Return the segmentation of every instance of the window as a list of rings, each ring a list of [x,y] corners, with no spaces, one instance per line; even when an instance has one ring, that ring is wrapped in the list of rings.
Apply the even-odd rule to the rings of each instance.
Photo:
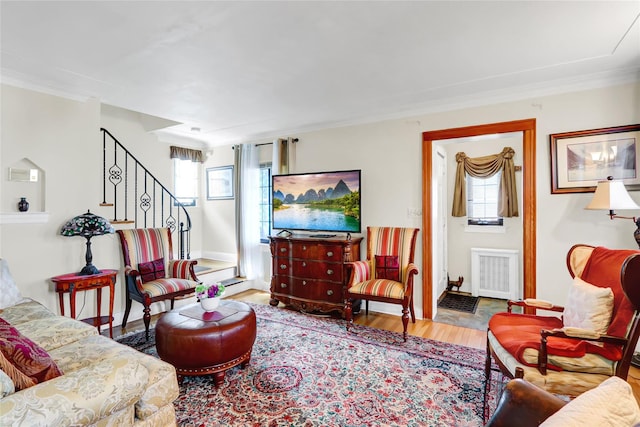
[[[272,202],[271,163],[260,164],[260,182],[259,186],[260,196],[260,239],[261,243],[269,243],[268,237],[271,233],[271,206]]]
[[[503,218],[498,215],[498,194],[501,175],[500,172],[490,177],[484,178],[476,178],[467,174],[467,211],[468,225],[493,226],[503,226]]]
[[[174,194],[180,203],[184,204],[186,206],[196,206],[198,190],[199,163],[188,160],[181,160],[177,158],[174,158]]]

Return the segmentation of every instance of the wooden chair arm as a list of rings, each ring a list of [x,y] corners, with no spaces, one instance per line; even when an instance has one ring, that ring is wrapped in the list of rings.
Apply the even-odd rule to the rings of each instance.
[[[125,266],[124,273],[127,276],[133,276],[134,278],[138,276],[140,276],[140,272],[132,267],[130,266]]]
[[[407,269],[404,286],[405,297],[411,296],[413,292],[413,278],[419,271],[416,265],[412,263],[407,265]]]
[[[524,300],[508,300],[507,305],[507,310],[510,314],[512,311],[512,306],[518,306],[526,308],[542,309],[550,311],[559,312],[563,312],[565,307],[555,305],[545,300],[535,299],[526,299]]]
[[[538,370],[542,375],[546,375],[547,371],[548,356],[547,347],[547,337],[555,337],[579,340],[586,340],[594,342],[600,342],[623,346],[627,343],[627,339],[624,338],[606,335],[598,335],[595,331],[583,330],[576,328],[564,328],[560,329],[547,330],[543,329],[541,331],[541,343],[538,355]]]
[[[555,413],[567,403],[554,395],[522,379],[513,379],[507,383],[499,401],[496,410],[488,422],[484,427],[500,427],[515,426],[528,427],[539,426],[542,422]]]

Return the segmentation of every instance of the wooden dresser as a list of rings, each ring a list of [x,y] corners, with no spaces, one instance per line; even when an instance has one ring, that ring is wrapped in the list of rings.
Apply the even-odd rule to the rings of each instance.
[[[299,236],[281,237],[270,236],[270,248],[272,256],[271,305],[276,306],[280,302],[305,312],[318,312],[327,313],[333,311],[344,312],[344,297],[347,283],[349,279],[346,263],[360,260],[360,249],[361,237],[353,238],[349,240],[339,237],[324,238]]]

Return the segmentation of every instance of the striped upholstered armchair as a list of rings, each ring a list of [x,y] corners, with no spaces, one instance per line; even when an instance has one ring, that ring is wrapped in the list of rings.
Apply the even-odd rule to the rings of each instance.
[[[147,228],[140,229],[117,230],[121,244],[125,269],[126,293],[126,306],[122,326],[125,327],[130,313],[132,300],[142,303],[144,307],[143,319],[145,324],[146,336],[148,341],[150,322],[150,307],[153,303],[170,299],[172,310],[175,298],[193,293],[197,284],[199,283],[194,271],[194,266],[198,262],[193,260],[174,260],[172,247],[171,234],[168,228]]]
[[[345,306],[345,317],[348,331],[352,323],[352,305],[354,300],[366,300],[366,313],[368,314],[368,300],[402,305],[403,339],[407,341],[407,330],[410,311],[412,323],[416,323],[413,302],[413,276],[418,273],[418,268],[414,263],[414,259],[417,235],[419,230],[414,228],[382,227],[367,227],[367,261],[357,261],[350,264],[351,270],[350,280],[347,286]]]

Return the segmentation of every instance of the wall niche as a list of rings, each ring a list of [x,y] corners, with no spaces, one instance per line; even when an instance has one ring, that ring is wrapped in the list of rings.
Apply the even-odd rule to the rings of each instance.
[[[10,166],[3,172],[4,176],[3,183],[3,198],[2,211],[0,214],[0,223],[43,223],[48,221],[49,215],[46,211],[46,175],[44,170],[28,158],[24,158]],[[20,211],[18,207],[21,198],[25,198],[29,204],[29,209],[25,212]]]

